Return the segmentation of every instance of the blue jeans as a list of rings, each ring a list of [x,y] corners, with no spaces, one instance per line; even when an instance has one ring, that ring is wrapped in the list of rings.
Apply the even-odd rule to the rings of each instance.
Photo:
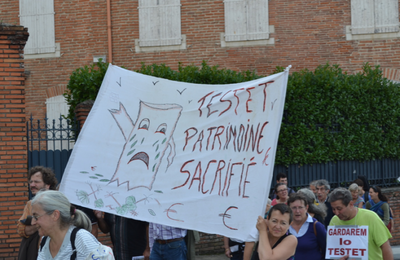
[[[176,241],[170,243],[164,244],[160,244],[155,241],[153,245],[152,250],[150,256],[150,260],[186,260],[187,258],[187,250],[186,245],[183,239],[182,240]]]

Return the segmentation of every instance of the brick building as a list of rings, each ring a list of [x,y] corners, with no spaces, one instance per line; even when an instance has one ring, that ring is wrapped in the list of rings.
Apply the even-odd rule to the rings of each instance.
[[[142,64],[163,63],[175,69],[179,63],[200,65],[202,60],[207,60],[211,64],[235,70],[256,70],[258,74],[269,74],[278,66],[292,65],[292,72],[306,68],[313,69],[318,65],[327,63],[340,64],[343,69],[352,72],[360,70],[365,61],[382,67],[390,78],[397,79],[400,59],[398,1],[394,0],[290,0],[272,1],[262,0],[208,0],[198,1],[176,0],[146,0],[126,1],[104,0],[73,0],[68,2],[57,0],[27,0],[15,1],[8,0],[0,2],[1,20],[6,23],[23,25],[28,28],[30,35],[25,51],[26,87],[26,113],[42,119],[46,114],[46,102],[49,107],[52,101],[63,102],[55,98],[62,94],[72,71],[79,67],[90,64],[100,57],[131,70],[137,69]]]
[[[271,73],[275,67],[292,65],[292,72],[307,68],[313,70],[316,66],[327,63],[337,64],[351,73],[360,70],[365,62],[380,66],[389,79],[400,81],[400,59],[399,0],[215,0],[137,0],[127,1],[105,0],[72,0],[67,2],[59,0],[6,0],[0,2],[0,24],[22,25],[27,28],[30,35],[25,48],[24,60],[7,66],[17,69],[13,75],[1,72],[0,78],[6,83],[11,92],[0,95],[0,109],[5,109],[0,117],[1,129],[0,142],[13,147],[15,153],[2,148],[0,155],[1,164],[13,162],[16,167],[8,169],[4,166],[0,167],[2,176],[1,187],[3,192],[12,190],[14,196],[23,201],[27,200],[27,185],[24,178],[26,159],[23,144],[23,115],[41,119],[45,117],[53,118],[65,110],[64,101],[61,95],[65,89],[71,72],[100,58],[131,70],[138,69],[142,64],[163,63],[175,69],[179,63],[200,65],[202,60],[207,60],[209,65],[216,65],[234,70],[256,70],[259,75]],[[7,251],[13,257],[15,245],[3,251],[3,243],[18,243],[10,224],[16,217],[5,217],[2,211],[2,221],[7,220],[10,227],[2,226],[4,232],[0,232],[0,259]],[[0,49],[17,48],[16,57],[6,56],[6,52],[0,52],[4,64],[11,64],[22,51],[22,46],[6,48],[2,41]],[[12,214],[20,215],[24,203],[12,202]],[[15,134],[4,134],[8,128]],[[13,87],[21,84],[25,83],[25,88]],[[12,111],[19,112],[16,117],[11,116]],[[25,75],[21,70],[24,65]]]

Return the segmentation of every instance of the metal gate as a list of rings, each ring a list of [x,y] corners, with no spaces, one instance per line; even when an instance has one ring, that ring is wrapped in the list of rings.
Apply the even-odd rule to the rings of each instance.
[[[79,127],[78,122],[74,122],[74,127],[71,126],[71,122],[60,115],[59,119],[50,121],[46,118],[42,120],[34,120],[32,115],[26,124],[27,133],[28,169],[34,166],[38,166],[39,165],[52,168],[54,171],[59,182],[61,181],[61,178],[70,156],[78,134],[79,134]]]

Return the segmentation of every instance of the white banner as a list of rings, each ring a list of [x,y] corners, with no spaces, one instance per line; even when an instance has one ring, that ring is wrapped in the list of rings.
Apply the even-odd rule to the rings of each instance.
[[[368,259],[368,226],[328,226],[327,235],[327,240],[326,259],[338,259],[344,256],[349,255],[349,259]]]
[[[219,234],[245,241],[255,224],[258,215],[263,215],[271,183],[278,137],[281,123],[288,77],[288,69],[284,72],[260,79],[243,83],[224,85],[205,85],[176,82],[135,73],[110,64],[95,103],[82,129],[64,174],[60,189],[75,204],[131,218],[210,233]]]

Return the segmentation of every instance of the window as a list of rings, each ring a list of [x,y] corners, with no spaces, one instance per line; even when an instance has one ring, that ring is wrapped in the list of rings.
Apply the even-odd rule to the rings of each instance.
[[[399,17],[398,0],[351,0],[351,35],[366,34],[370,34],[393,33],[399,32]]]
[[[264,40],[269,39],[268,7],[268,0],[224,0],[225,10],[225,42],[236,41],[245,41]]]
[[[68,137],[68,132],[61,130],[67,128],[67,124],[66,120],[59,120],[64,115],[68,115],[68,111],[69,107],[63,95],[59,95],[53,97],[47,98],[46,102],[47,130],[48,134],[47,135],[48,140],[47,145],[47,150],[59,150],[73,148],[74,143],[68,140],[72,134],[70,132]]]
[[[139,0],[139,40],[138,42],[140,47],[165,46],[178,45],[182,45],[181,27],[180,0]]]
[[[55,35],[54,22],[54,5],[53,0],[20,0],[20,21],[22,25],[28,28],[29,36],[27,43],[24,50],[24,54],[41,54],[56,53]]]

